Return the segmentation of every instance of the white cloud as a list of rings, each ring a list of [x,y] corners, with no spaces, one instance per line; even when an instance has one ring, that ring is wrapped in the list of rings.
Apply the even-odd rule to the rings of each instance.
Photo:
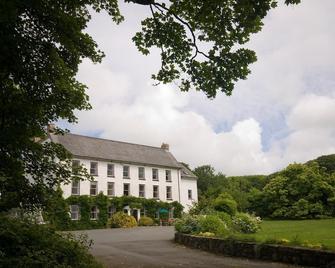
[[[335,6],[332,0],[316,1],[306,0],[300,5],[293,7],[282,6],[272,11],[266,19],[263,31],[255,36],[248,45],[258,53],[258,62],[252,66],[252,73],[246,81],[239,82],[231,98],[219,94],[215,100],[208,100],[202,93],[194,92],[182,93],[172,85],[153,87],[149,76],[159,68],[159,59],[156,52],[147,57],[141,56],[129,39],[139,27],[139,18],[146,14],[145,8],[134,5],[121,5],[126,14],[126,22],[115,27],[106,15],[95,15],[88,29],[107,55],[102,65],[94,65],[86,61],[80,66],[78,78],[89,86],[90,99],[94,110],[78,113],[79,125],[69,127],[73,132],[98,135],[107,138],[159,146],[163,142],[168,142],[172,151],[178,159],[193,165],[210,164],[223,173],[233,175],[267,173],[277,170],[294,161],[303,162],[322,154],[335,153],[335,102],[333,93],[335,88],[335,53],[332,46],[335,42],[335,19],[333,13]]]

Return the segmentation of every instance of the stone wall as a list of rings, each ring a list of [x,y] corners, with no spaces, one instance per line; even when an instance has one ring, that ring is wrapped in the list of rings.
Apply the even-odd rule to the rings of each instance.
[[[318,250],[298,247],[292,247],[280,245],[260,244],[252,242],[247,242],[214,238],[210,238],[177,233],[175,235],[175,242],[179,243],[192,248],[200,249],[214,253],[226,255],[228,256],[243,257],[251,259],[257,259],[277,262],[281,262],[307,266],[320,267],[335,268],[335,252],[322,250]]]

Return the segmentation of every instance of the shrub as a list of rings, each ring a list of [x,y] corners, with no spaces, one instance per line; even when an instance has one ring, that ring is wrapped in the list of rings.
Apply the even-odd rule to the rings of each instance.
[[[114,214],[113,215],[110,219],[109,218],[108,225],[112,228],[129,228],[136,227],[137,225],[136,219],[132,216],[129,216],[129,215],[122,212],[118,212]]]
[[[180,219],[177,219],[175,222],[175,230],[178,232],[188,234],[195,233],[199,233],[200,228],[199,225],[199,217],[196,216],[186,215]]]
[[[152,218],[146,216],[142,216],[139,221],[139,226],[150,226],[154,225],[154,222]]]
[[[232,216],[225,212],[216,212],[215,215],[216,215],[225,223],[228,228],[232,225]]]
[[[102,267],[88,251],[90,244],[85,237],[79,240],[72,235],[58,233],[46,226],[34,224],[16,219],[10,219],[4,216],[0,216],[0,267],[74,267],[93,268]]]
[[[216,215],[205,215],[199,217],[199,231],[203,233],[213,233],[216,235],[223,235],[227,233],[227,225]]]
[[[260,225],[261,221],[259,217],[256,217],[246,213],[237,213],[233,218],[232,222],[233,224],[234,229],[239,232],[246,233],[255,233],[260,229]]]
[[[236,201],[232,198],[232,196],[226,193],[222,193],[214,200],[213,205],[213,206],[215,210],[227,213],[232,216],[236,214],[237,210],[237,205]]]

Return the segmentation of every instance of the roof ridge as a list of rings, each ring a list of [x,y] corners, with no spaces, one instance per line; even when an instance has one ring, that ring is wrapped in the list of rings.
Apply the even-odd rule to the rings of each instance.
[[[127,144],[132,145],[136,145],[146,147],[148,147],[165,151],[165,150],[160,147],[148,145],[135,143],[120,141],[113,140],[104,138],[88,136],[80,134],[73,133],[67,132],[69,133],[65,133],[65,135],[71,135],[83,137],[93,139],[109,141],[119,143]]]

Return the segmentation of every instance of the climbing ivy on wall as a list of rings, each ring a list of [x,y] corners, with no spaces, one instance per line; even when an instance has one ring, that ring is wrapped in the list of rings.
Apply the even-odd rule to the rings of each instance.
[[[161,209],[173,209],[175,218],[180,218],[184,207],[176,201],[169,203],[153,199],[147,199],[130,196],[126,196],[109,198],[101,193],[96,196],[89,196],[85,195],[75,196],[71,196],[65,200],[63,197],[60,189],[49,199],[49,203],[44,213],[44,219],[58,230],[69,230],[90,229],[105,228],[108,221],[108,207],[110,206],[114,207],[116,211],[122,211],[125,206],[135,209],[144,209],[147,217],[155,218],[157,212]],[[69,205],[78,205],[80,209],[80,216],[79,220],[70,220]],[[93,206],[97,207],[99,212],[97,220],[91,220],[90,213]]]

